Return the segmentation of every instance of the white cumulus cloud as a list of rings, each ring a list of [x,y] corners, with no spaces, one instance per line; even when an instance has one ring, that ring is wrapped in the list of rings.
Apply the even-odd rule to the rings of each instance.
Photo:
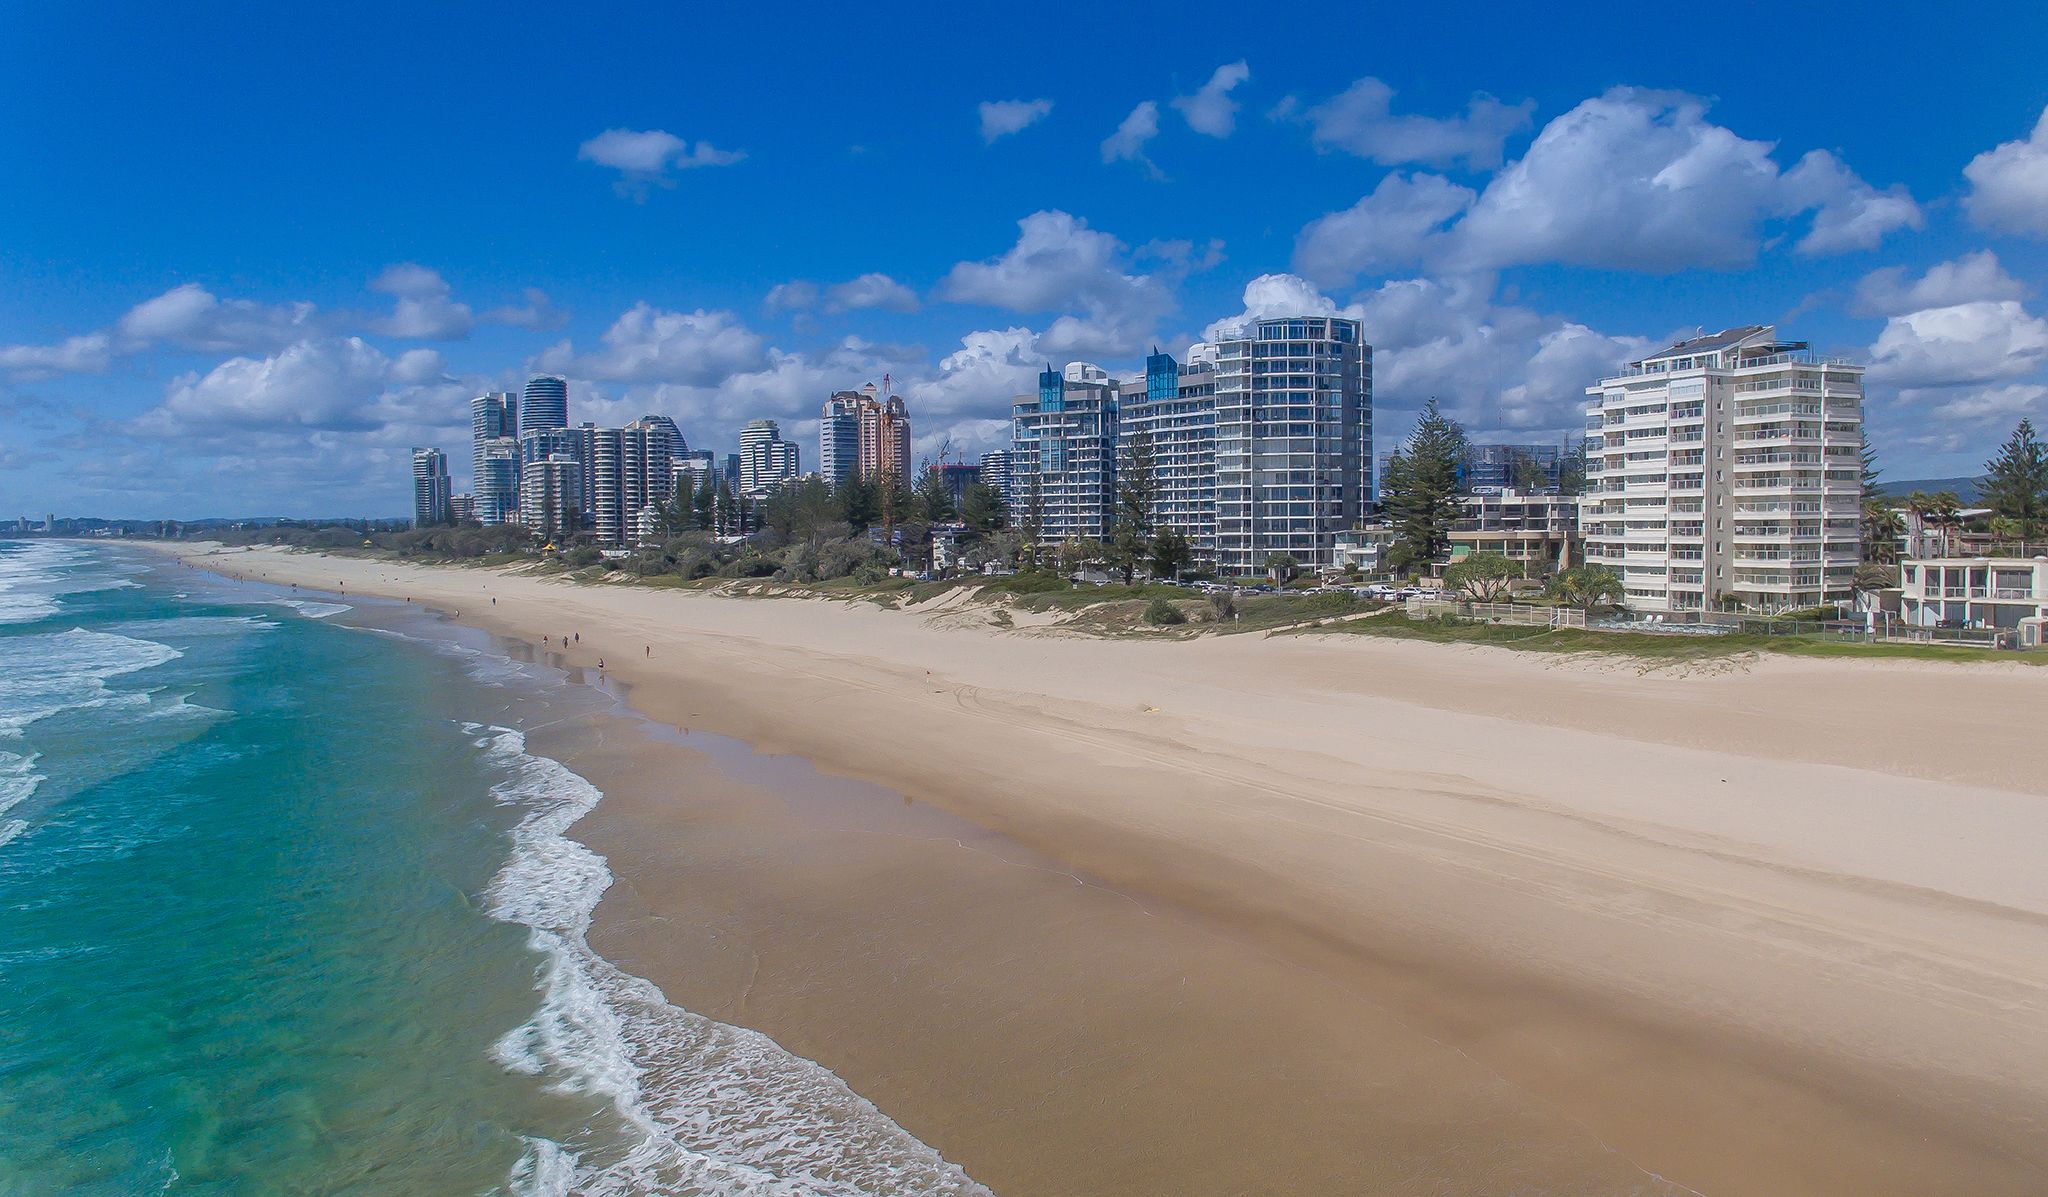
[[[69,337],[60,342],[46,345],[22,344],[0,346],[0,370],[20,381],[37,381],[64,374],[105,372],[113,357],[111,339],[104,331]]]
[[[1295,269],[1318,280],[1335,286],[1357,275],[1404,268],[1441,255],[1450,223],[1470,209],[1477,193],[1434,174],[1395,175],[1388,174],[1373,191],[1350,208],[1316,219],[1300,233],[1294,253]]]
[[[1811,230],[1794,245],[1797,252],[1814,256],[1875,248],[1888,233],[1907,228],[1920,229],[1924,222],[1918,203],[1899,184],[1881,192],[1860,178],[1830,153],[1819,150],[1809,152],[1783,178],[1787,211],[1814,211]]]
[[[1471,96],[1465,115],[1439,118],[1391,113],[1393,89],[1378,78],[1366,77],[1353,82],[1345,91],[1308,111],[1314,142],[1321,147],[1342,150],[1387,166],[1415,163],[1443,168],[1462,164],[1473,170],[1494,170],[1502,164],[1506,139],[1529,128],[1535,107],[1533,100],[1510,105],[1482,92]]]
[[[1119,125],[1114,133],[1103,141],[1100,146],[1102,161],[1107,164],[1123,161],[1132,161],[1141,164],[1154,178],[1163,178],[1163,174],[1146,154],[1145,146],[1158,132],[1159,109],[1156,101],[1148,100],[1139,102]]]
[[[164,342],[204,352],[258,352],[278,349],[306,336],[314,317],[314,305],[303,302],[274,306],[238,299],[222,300],[198,283],[186,283],[134,306],[116,322],[115,332],[123,344],[136,350]]]
[[[369,284],[370,290],[392,296],[396,304],[392,313],[372,322],[372,330],[384,335],[404,339],[437,340],[461,339],[468,336],[475,324],[474,314],[468,305],[453,300],[451,288],[438,272],[415,263],[400,263],[388,267]]]
[[[578,355],[566,340],[541,354],[538,365],[552,372],[599,380],[635,383],[673,383],[711,387],[735,374],[762,368],[769,359],[765,340],[740,322],[731,312],[700,309],[690,313],[661,310],[643,301],[619,316],[602,336],[603,348],[587,355]]]
[[[232,357],[204,373],[190,373],[172,382],[161,404],[141,418],[138,425],[147,432],[170,435],[208,434],[247,430],[275,431],[280,429],[366,431],[381,426],[371,406],[390,377],[390,359],[357,337],[343,340],[304,340],[266,358]]]
[[[1312,222],[1297,242],[1296,269],[1330,284],[1359,272],[1415,260],[1455,274],[1543,262],[1663,274],[1693,268],[1736,269],[1753,263],[1765,238],[1810,213],[1812,222],[1794,247],[1803,254],[1826,254],[1873,247],[1889,232],[1922,224],[1920,206],[1901,188],[1877,190],[1825,151],[1813,151],[1787,171],[1772,158],[1773,144],[1746,139],[1705,119],[1706,101],[1682,93],[1616,88],[1578,105],[1545,125],[1524,155],[1493,176],[1460,216],[1453,202],[1465,193],[1439,176],[1414,175],[1392,190],[1387,183],[1353,208]]]
[[[2048,366],[2048,322],[2027,312],[2020,302],[1986,300],[1927,309],[1891,317],[1870,350],[1870,378],[1895,387],[1922,389],[1960,386],[2016,379]]]
[[[1999,231],[2048,237],[2048,107],[2044,109],[2028,138],[2007,142],[1976,156],[1963,170],[1971,189],[1963,202],[1969,217],[1978,225]]]
[[[1850,309],[1854,314],[1866,316],[1897,316],[1928,309],[1954,306],[1979,301],[2019,300],[2026,297],[2026,288],[2002,268],[1995,255],[1987,249],[1933,265],[1918,279],[1908,279],[1904,267],[1888,267],[1871,272],[1858,283]]]
[[[902,313],[915,312],[919,306],[916,294],[908,287],[885,274],[871,272],[828,288],[823,292],[826,312],[835,314],[859,310],[884,310]]]
[[[691,142],[663,130],[608,129],[580,145],[577,158],[617,171],[621,177],[614,184],[621,195],[644,201],[651,187],[669,187],[675,185],[671,171],[731,165],[744,159],[744,152],[719,150],[708,141]]]
[[[1247,63],[1242,60],[1217,67],[1207,82],[1191,95],[1176,98],[1170,102],[1194,131],[1215,138],[1227,138],[1233,133],[1239,104],[1230,98],[1230,93],[1251,76]]]
[[[978,107],[981,135],[985,143],[992,143],[999,138],[1019,132],[1049,115],[1054,106],[1052,100],[1042,98],[1033,100],[1010,100],[981,102]]]
[[[522,291],[522,303],[503,306],[486,311],[480,318],[482,322],[536,331],[542,331],[558,328],[568,321],[568,314],[556,306],[545,292],[538,288],[528,287]]]
[[[1086,222],[1064,211],[1039,211],[1019,221],[1019,240],[998,258],[957,263],[937,288],[940,297],[953,302],[987,305],[1021,313],[1063,312],[1042,335],[1049,350],[1086,355],[1128,351],[1151,335],[1159,321],[1176,307],[1171,288],[1158,277],[1137,270],[1124,243],[1112,235],[1089,227]]]

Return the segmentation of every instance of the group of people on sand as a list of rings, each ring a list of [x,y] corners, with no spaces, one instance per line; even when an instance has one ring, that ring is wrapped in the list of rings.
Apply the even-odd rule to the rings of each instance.
[[[580,632],[573,632],[568,636],[552,638],[548,635],[543,635],[543,647],[558,645],[561,649],[566,650],[573,644],[580,644]],[[605,660],[601,656],[597,662],[597,668],[600,672],[604,672],[606,668]],[[651,645],[644,645],[643,650],[644,657],[651,658]]]

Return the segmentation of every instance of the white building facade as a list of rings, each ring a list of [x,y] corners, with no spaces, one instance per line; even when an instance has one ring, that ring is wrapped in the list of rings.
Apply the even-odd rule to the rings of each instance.
[[[1908,558],[1900,567],[1902,621],[1915,626],[2017,629],[2023,620],[2048,618],[2048,557],[1950,557]]]
[[[1142,441],[1152,459],[1154,494],[1151,517],[1155,529],[1173,529],[1187,540],[1194,563],[1207,568],[1216,560],[1216,350],[1200,342],[1190,348],[1185,364],[1160,351],[1147,356],[1145,379],[1124,384],[1120,401],[1119,432],[1123,447],[1120,462],[1128,463],[1134,447]]]
[[[743,495],[760,498],[797,477],[800,471],[798,445],[781,438],[779,426],[775,420],[757,419],[744,426],[739,435],[738,489]]]
[[[417,528],[451,523],[450,503],[451,492],[446,455],[438,448],[414,447],[411,454],[414,488],[414,523]]]
[[[821,477],[830,486],[836,488],[846,482],[859,467],[861,426],[860,407],[863,398],[873,398],[874,390],[871,384],[865,391],[841,391],[833,393],[826,401],[821,412],[819,469]]]
[[[1730,608],[1770,613],[1850,599],[1860,551],[1863,366],[1815,357],[1806,343],[1780,340],[1771,326],[1744,326],[1676,344],[1587,389],[1587,482],[1579,507],[1586,563],[1609,567],[1622,577],[1626,606],[1637,611],[1676,612]]]
[[[1337,565],[1336,535],[1361,523],[1372,493],[1371,351],[1359,320],[1331,316],[1254,319],[1215,341],[1215,564],[1219,574],[1242,576],[1261,574],[1272,555],[1290,555],[1302,569]]]
[[[521,522],[521,488],[522,466],[519,440],[509,435],[477,441],[474,448],[473,507],[475,521],[484,526]]]
[[[1097,365],[1075,362],[1058,371],[1049,368],[1041,373],[1038,393],[1013,399],[1013,440],[1009,509],[1013,525],[1035,530],[1040,543],[1057,544],[1068,539],[1101,540],[1108,534],[1114,516],[1119,386]]]

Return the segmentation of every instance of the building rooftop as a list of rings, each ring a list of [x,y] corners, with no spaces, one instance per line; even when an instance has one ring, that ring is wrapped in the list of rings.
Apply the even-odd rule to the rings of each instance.
[[[1675,343],[1664,350],[1631,364],[1636,366],[1678,356],[1689,356],[1715,352],[1745,343],[1761,335],[1767,339],[1774,335],[1774,327],[1766,325],[1751,325],[1728,329]]]

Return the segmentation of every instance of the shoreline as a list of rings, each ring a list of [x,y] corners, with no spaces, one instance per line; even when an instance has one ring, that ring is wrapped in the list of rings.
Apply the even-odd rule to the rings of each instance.
[[[1520,1180],[1570,1185],[1657,1174],[1696,1192],[2038,1192],[2048,967],[2048,890],[2026,851],[2047,822],[2048,754],[2028,717],[2042,691],[2015,670],[1772,659],[1746,669],[1673,676],[1354,637],[1139,642],[1036,639],[937,626],[919,614],[788,599],[735,599],[311,555],[151,545],[228,574],[430,602],[488,630],[532,641],[552,622],[652,720],[713,731],[939,807],[1035,854],[1034,884],[1015,889],[950,846],[888,856],[895,883],[844,874],[826,852],[803,880],[731,862],[756,904],[739,922],[763,965],[748,983],[663,979],[703,951],[657,921],[706,902],[701,880],[664,874],[699,825],[659,801],[599,805],[586,842],[615,859],[621,897],[601,905],[592,943],[698,1012],[752,1026],[821,1064],[995,1192],[1238,1192],[1264,1166],[1272,1192],[1376,1189],[1376,1162],[1435,1159],[1452,1145],[1502,1129]],[[814,935],[849,898],[885,919],[864,962]],[[1065,983],[1032,987],[1013,950],[1025,942]],[[1129,1161],[1112,1186],[1079,1165],[1108,1151]],[[1250,1053],[1218,1042],[1283,1013]],[[1032,1066],[1051,1040],[1085,1068]],[[923,1044],[890,1005],[927,1016]],[[644,771],[645,753],[612,764],[620,779]],[[839,852],[850,831],[801,835]],[[937,893],[963,909],[930,914]]]

